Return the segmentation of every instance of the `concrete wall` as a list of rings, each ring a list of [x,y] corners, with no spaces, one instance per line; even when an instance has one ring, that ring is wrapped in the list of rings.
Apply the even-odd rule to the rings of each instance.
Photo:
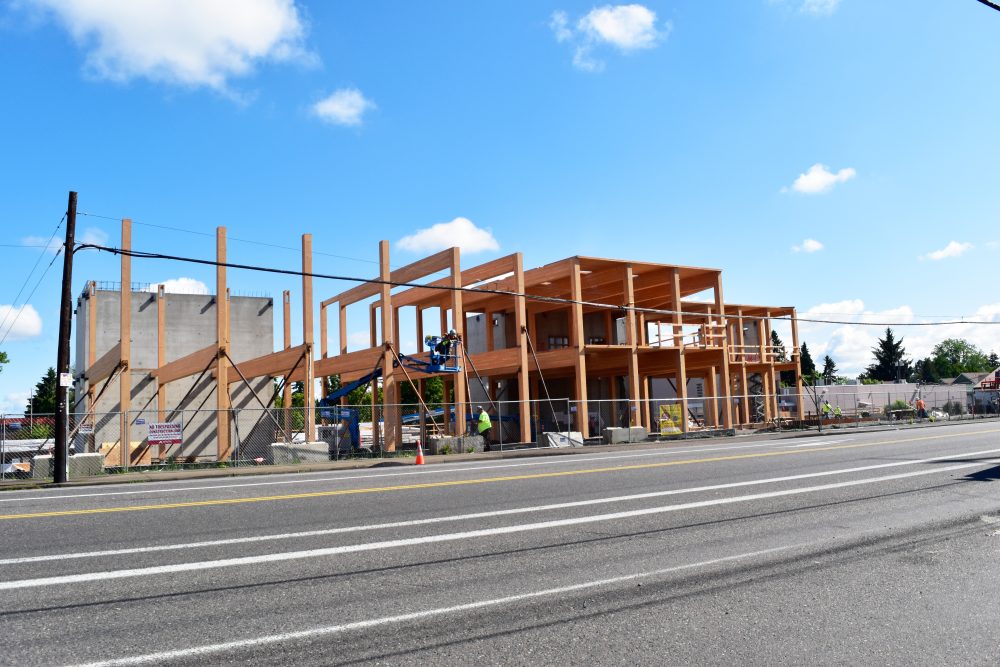
[[[131,389],[130,432],[127,438],[132,442],[145,441],[149,424],[160,420],[157,410],[157,381],[149,374],[157,365],[158,333],[156,295],[148,292],[132,292],[131,363],[127,374]],[[184,444],[169,450],[167,455],[212,457],[216,452],[216,421],[214,411],[217,405],[214,379],[210,370],[199,379],[199,374],[178,380],[166,386],[167,421],[182,421],[184,425]],[[216,339],[215,297],[211,295],[166,294],[165,352],[168,363],[214,343]],[[272,299],[260,297],[232,297],[230,301],[231,340],[230,355],[236,363],[274,352],[274,316]],[[94,435],[77,437],[76,447],[92,451],[103,443],[119,441],[120,425],[116,413],[120,412],[118,381],[114,380],[97,402],[93,410],[98,413]],[[100,289],[96,294],[96,360],[119,343],[120,334],[120,292]],[[78,301],[76,329],[76,388],[78,398],[87,388],[81,377],[87,364],[89,319],[93,313],[93,301],[85,296]],[[233,407],[259,409],[248,388],[240,381],[230,386]],[[250,378],[252,385],[265,403],[270,399],[269,378]],[[255,416],[240,416],[239,430],[246,434],[257,420]],[[78,416],[85,414],[88,405],[83,400],[75,411]],[[103,381],[94,386],[98,393],[104,385]],[[235,427],[232,442],[236,444]]]

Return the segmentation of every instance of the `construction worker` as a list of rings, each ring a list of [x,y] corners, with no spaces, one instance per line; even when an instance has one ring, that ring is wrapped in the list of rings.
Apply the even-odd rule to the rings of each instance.
[[[833,410],[833,414],[836,419],[840,419],[842,416],[842,411],[839,405],[835,406]]]
[[[489,438],[492,425],[491,420],[488,414],[481,405],[479,406],[478,425],[478,434],[483,438],[484,444],[484,451],[490,451],[490,443]]]
[[[922,397],[918,397],[915,403],[915,405],[917,412],[917,417],[922,419],[927,417],[926,405]]]
[[[832,411],[832,407],[828,400],[825,399],[821,408],[822,415],[824,419],[828,419],[830,416]]]

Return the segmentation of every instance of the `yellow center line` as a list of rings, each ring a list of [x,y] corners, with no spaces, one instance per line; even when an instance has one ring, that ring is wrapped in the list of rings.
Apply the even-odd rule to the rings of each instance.
[[[304,493],[159,504],[0,515],[0,520],[7,520],[86,515],[227,505],[341,496],[350,495],[425,489],[484,484],[642,470],[685,465],[806,454],[831,451],[961,437],[968,437],[968,433],[956,433],[908,438],[896,440],[827,446],[803,449],[737,454],[703,458],[566,471],[528,474],[422,483]],[[998,433],[1000,429],[990,429],[976,434]]]

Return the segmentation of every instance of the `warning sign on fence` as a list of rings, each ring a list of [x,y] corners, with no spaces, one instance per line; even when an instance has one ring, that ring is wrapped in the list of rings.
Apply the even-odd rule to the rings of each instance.
[[[659,405],[659,423],[661,435],[669,435],[681,433],[682,406],[678,404]]]
[[[154,422],[148,424],[148,443],[151,445],[165,445],[180,444],[182,441],[182,424],[179,422],[164,422],[160,423]]]

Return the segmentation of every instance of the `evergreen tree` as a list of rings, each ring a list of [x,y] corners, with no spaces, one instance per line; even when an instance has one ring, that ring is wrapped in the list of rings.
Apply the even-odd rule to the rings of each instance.
[[[885,337],[879,339],[876,347],[872,349],[874,361],[861,376],[864,379],[888,382],[894,381],[898,378],[904,379],[909,378],[912,372],[912,365],[909,359],[905,359],[905,350],[902,336],[897,342],[891,328],[886,328]]]
[[[40,381],[36,384],[34,392],[25,410],[25,414],[31,413],[38,414],[54,414],[57,409],[57,375],[54,368],[50,367]]]
[[[800,351],[800,367],[802,376],[810,385],[816,376],[816,367],[805,342],[803,342]]]
[[[988,358],[988,365],[990,366],[990,370],[995,370],[1000,368],[1000,356],[995,352],[991,352]]]
[[[829,355],[824,356],[823,364],[822,377],[827,384],[833,384],[836,380],[837,368],[835,363]]]
[[[771,333],[771,342],[772,350],[775,355],[777,362],[783,362],[787,361],[787,356],[786,349],[777,332],[772,330]]]
[[[0,371],[1,373],[4,365],[10,362],[7,353],[4,351],[0,351]]]

